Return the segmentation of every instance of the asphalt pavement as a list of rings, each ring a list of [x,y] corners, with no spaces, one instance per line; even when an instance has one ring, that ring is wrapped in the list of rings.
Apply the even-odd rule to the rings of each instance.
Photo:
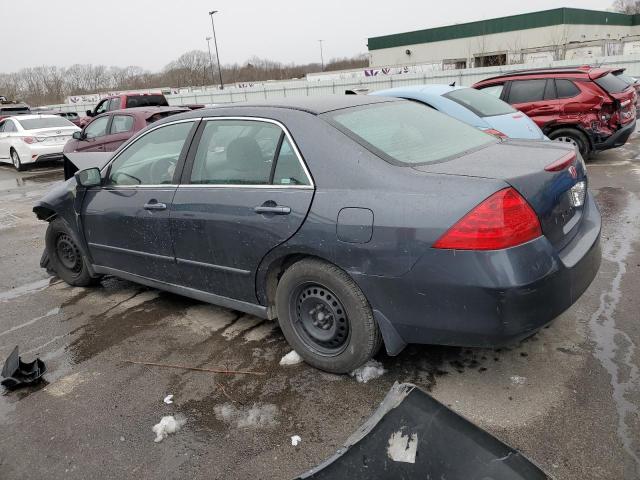
[[[38,355],[48,366],[47,379],[38,386],[12,392],[0,391],[0,479],[100,479],[104,478],[169,479],[283,479],[295,477],[331,455],[374,410],[394,382],[412,382],[523,453],[557,479],[640,479],[640,229],[640,136],[636,133],[625,147],[596,155],[588,164],[590,187],[603,214],[603,262],[597,278],[579,301],[551,325],[523,343],[502,349],[468,349],[410,345],[399,357],[377,356],[387,373],[364,384],[351,377],[326,374],[303,364],[281,368],[278,360],[290,350],[275,323],[107,277],[95,288],[72,288],[38,268],[46,225],[30,213],[34,201],[63,176],[60,166],[45,166],[18,173],[8,164],[0,168],[0,364],[17,344],[26,361]],[[186,422],[182,429],[156,444],[152,428],[164,415],[180,415]],[[135,364],[130,362],[147,362],[263,373],[231,375]],[[302,442],[292,447],[290,438],[299,434]],[[174,395],[172,405],[162,402],[168,394]]]

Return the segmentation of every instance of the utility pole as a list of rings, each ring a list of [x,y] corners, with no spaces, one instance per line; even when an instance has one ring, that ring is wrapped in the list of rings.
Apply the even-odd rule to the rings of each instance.
[[[210,45],[210,41],[213,37],[206,37],[206,40],[208,45],[208,49],[210,62],[210,66],[212,83],[214,86],[215,84],[214,67],[212,57]]]
[[[213,16],[214,14],[220,12],[216,10],[214,10],[209,12],[210,17],[211,19],[213,35],[215,49],[219,75],[220,87],[221,90],[224,89],[224,86],[222,77],[221,64],[220,64],[218,48],[216,36]]]
[[[320,47],[321,65],[321,71],[324,71],[324,64],[323,53],[323,49],[322,44],[323,40],[318,40]]]

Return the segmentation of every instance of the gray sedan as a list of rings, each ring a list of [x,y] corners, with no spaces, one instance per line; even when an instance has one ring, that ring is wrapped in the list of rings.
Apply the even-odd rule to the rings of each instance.
[[[277,319],[289,343],[309,364],[331,372],[349,372],[371,358],[383,344],[390,355],[398,354],[407,343],[495,346],[520,340],[535,333],[577,300],[594,278],[600,263],[600,215],[589,192],[585,165],[575,150],[562,144],[500,140],[438,112],[409,101],[381,97],[339,96],[260,104],[243,104],[195,111],[168,118],[145,129],[112,154],[68,154],[68,160],[81,170],[38,202],[33,210],[40,219],[50,222],[45,239],[50,266],[70,285],[93,285],[103,275],[111,275],[270,319]]]

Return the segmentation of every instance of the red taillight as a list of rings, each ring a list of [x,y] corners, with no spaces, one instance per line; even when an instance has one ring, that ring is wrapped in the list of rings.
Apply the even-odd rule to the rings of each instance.
[[[509,187],[495,193],[478,205],[447,231],[432,247],[440,249],[480,250],[491,250],[502,249],[516,246],[534,239],[542,235],[540,223],[536,214],[523,197],[513,188]]]
[[[556,172],[561,171],[567,168],[575,162],[577,156],[575,151],[566,154],[556,161],[553,162],[545,167],[545,171],[552,172]]]
[[[497,137],[501,139],[505,139],[508,138],[507,135],[502,132],[498,130],[489,128],[489,129],[482,130],[484,131],[484,132]]]
[[[32,144],[36,142],[37,141],[36,138],[32,137],[22,137],[22,141],[28,144]]]

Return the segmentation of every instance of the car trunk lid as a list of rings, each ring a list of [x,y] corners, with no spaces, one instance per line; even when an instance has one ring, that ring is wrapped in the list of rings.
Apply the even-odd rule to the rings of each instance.
[[[578,153],[571,147],[556,143],[519,140],[510,140],[501,144],[493,145],[457,158],[438,163],[419,165],[412,168],[420,171],[437,174],[467,176],[483,178],[500,179],[517,190],[527,201],[535,211],[540,221],[543,233],[559,251],[573,238],[581,221],[587,184],[586,169]],[[584,187],[582,202],[577,202],[573,196],[580,187],[580,181]],[[556,171],[544,170],[559,161],[565,163]]]

